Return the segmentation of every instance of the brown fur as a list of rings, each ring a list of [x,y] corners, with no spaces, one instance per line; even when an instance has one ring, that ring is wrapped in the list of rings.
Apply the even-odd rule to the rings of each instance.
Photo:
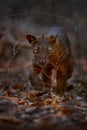
[[[67,82],[66,82],[68,78],[70,78],[72,74],[74,62],[73,61],[73,57],[71,51],[71,45],[67,36],[66,35],[65,31],[59,27],[53,28],[51,28],[49,32],[40,36],[39,37],[39,38],[29,34],[26,37],[27,39],[31,44],[33,48],[34,55],[33,66],[33,71],[30,77],[33,86],[35,81],[39,82],[40,81],[42,82],[41,86],[49,88],[52,90],[52,94],[54,95],[63,94],[66,88]],[[41,78],[41,80],[38,80],[39,75]],[[51,53],[49,49],[52,49],[52,51]],[[37,87],[39,86],[37,85],[36,85]],[[48,53],[46,52],[49,51]],[[34,75],[34,79],[33,77]],[[32,81],[33,79],[33,83]],[[37,50],[34,50],[35,49]]]

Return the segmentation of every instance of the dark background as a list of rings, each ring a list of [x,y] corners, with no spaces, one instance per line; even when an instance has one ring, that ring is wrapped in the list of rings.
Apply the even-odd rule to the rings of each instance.
[[[87,52],[86,54],[87,48],[87,5],[87,0],[0,0],[0,31],[6,31],[10,32],[13,37],[15,37],[15,41],[26,35],[28,32],[40,34],[43,31],[49,27],[54,26],[60,26],[64,27],[68,35],[72,45],[73,54],[75,58],[76,64],[76,65],[79,64],[78,68],[81,70],[83,69],[86,73],[87,69],[86,65],[87,63]]]

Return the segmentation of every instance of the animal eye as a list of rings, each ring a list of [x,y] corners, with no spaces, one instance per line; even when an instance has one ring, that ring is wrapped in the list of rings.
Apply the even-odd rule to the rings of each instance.
[[[53,50],[50,46],[48,49],[48,54],[52,54]]]
[[[38,53],[38,49],[36,48],[34,48],[33,51],[36,56]]]

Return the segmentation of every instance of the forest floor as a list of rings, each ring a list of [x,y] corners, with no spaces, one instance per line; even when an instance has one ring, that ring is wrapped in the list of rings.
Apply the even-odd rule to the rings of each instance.
[[[38,130],[42,130],[46,129],[55,130],[80,130],[87,129],[87,76],[82,73],[81,73],[77,76],[73,75],[70,81],[70,84],[65,93],[63,97],[59,98],[57,97],[53,98],[50,93],[51,92],[44,89],[43,89],[39,91],[36,90],[31,87],[29,81],[25,72],[27,72],[29,68],[29,66],[27,66],[27,67],[19,69],[17,70],[19,71],[15,71],[17,69],[13,68],[14,71],[4,71],[0,71],[0,130],[32,130],[30,129]],[[4,67],[3,70],[5,70]],[[19,67],[20,68],[20,64]]]

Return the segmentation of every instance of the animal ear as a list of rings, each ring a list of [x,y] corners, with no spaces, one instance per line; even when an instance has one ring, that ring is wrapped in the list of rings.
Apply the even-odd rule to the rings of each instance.
[[[57,39],[57,35],[52,35],[49,37],[49,41],[53,46],[55,44]]]
[[[28,34],[27,33],[26,38],[29,42],[31,44],[36,42],[36,37],[30,34]]]

